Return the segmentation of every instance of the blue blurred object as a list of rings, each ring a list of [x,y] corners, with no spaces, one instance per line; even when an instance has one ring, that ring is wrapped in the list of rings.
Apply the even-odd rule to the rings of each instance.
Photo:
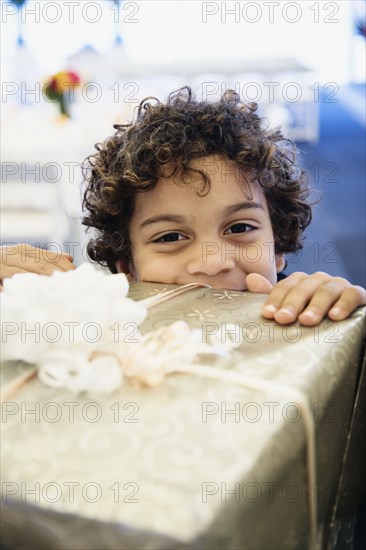
[[[355,26],[358,34],[366,38],[366,0],[363,1],[357,0],[353,2],[354,20]]]
[[[332,275],[345,277],[354,284],[366,286],[366,261],[365,257],[366,243],[366,190],[365,181],[366,145],[365,122],[352,107],[356,100],[366,105],[366,88],[364,84],[347,86],[340,89],[337,95],[338,101],[333,103],[326,102],[323,95],[320,105],[320,139],[318,144],[314,146],[304,143],[298,144],[302,154],[302,163],[309,172],[311,186],[320,192],[314,199],[320,201],[313,207],[313,220],[305,234],[304,248],[297,254],[288,256],[289,265],[286,273],[301,271],[308,273],[324,271]]]

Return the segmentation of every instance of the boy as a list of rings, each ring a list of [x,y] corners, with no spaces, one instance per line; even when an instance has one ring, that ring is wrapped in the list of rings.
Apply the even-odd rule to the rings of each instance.
[[[116,134],[97,146],[97,153],[86,160],[83,170],[87,184],[83,205],[87,213],[82,223],[97,230],[97,236],[88,245],[88,254],[94,260],[109,267],[112,272],[125,272],[130,280],[182,284],[200,282],[228,290],[244,290],[269,294],[262,311],[264,317],[286,324],[296,321],[308,326],[318,325],[325,315],[336,321],[347,318],[356,307],[365,304],[365,291],[341,278],[329,276],[321,272],[310,275],[295,273],[287,277],[282,272],[285,266],[284,254],[301,248],[301,234],[311,220],[311,210],[307,200],[309,193],[304,172],[297,164],[295,146],[283,137],[280,131],[264,129],[260,118],[255,114],[256,104],[244,105],[236,93],[229,90],[217,103],[197,102],[192,96],[190,88],[186,87],[171,94],[166,104],[150,103],[148,98],[140,103],[134,123],[116,126]],[[66,255],[51,264],[36,265],[29,255],[14,254],[9,259],[2,277],[21,271],[50,272],[54,269],[72,269],[71,258]]]

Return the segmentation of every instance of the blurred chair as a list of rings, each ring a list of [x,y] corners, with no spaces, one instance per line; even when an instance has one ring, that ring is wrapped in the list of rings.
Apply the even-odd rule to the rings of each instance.
[[[1,181],[1,243],[25,242],[38,246],[59,250],[67,248],[67,241],[81,243],[81,225],[79,221],[81,210],[80,192],[82,147],[78,125],[73,121],[58,122],[57,113],[53,106],[38,106],[14,108],[4,114],[3,133],[6,137],[2,144]]]

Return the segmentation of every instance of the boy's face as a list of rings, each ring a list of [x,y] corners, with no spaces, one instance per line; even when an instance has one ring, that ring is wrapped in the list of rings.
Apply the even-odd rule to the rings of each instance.
[[[204,283],[216,288],[232,290],[246,290],[246,276],[250,273],[260,273],[274,285],[277,280],[277,273],[283,269],[284,261],[282,254],[275,256],[273,231],[264,194],[258,183],[249,181],[234,162],[219,156],[214,155],[199,159],[191,163],[191,167],[204,171],[210,176],[211,188],[207,195],[201,197],[196,194],[191,186],[177,177],[160,179],[153,190],[137,194],[135,210],[130,222],[129,231],[133,253],[133,261],[129,267],[134,280],[175,284]],[[117,262],[118,271],[122,271],[121,264]]]

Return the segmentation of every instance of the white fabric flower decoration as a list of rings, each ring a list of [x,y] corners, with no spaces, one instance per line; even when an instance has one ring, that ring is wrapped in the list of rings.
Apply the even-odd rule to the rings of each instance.
[[[140,336],[138,328],[146,316],[147,308],[127,297],[128,281],[124,274],[107,274],[89,264],[84,264],[75,270],[66,272],[55,272],[50,276],[29,273],[15,275],[4,280],[4,291],[1,295],[2,337],[1,361],[22,360],[29,363],[38,363],[40,379],[52,385],[66,387],[74,391],[90,390],[97,388],[104,392],[112,391],[121,384],[122,374],[117,355],[117,350],[133,331],[136,343]],[[102,366],[97,354],[108,354]]]
[[[223,345],[218,338],[203,344],[202,330],[191,330],[186,322],[178,321],[142,336],[138,328],[147,315],[147,308],[154,305],[154,298],[139,302],[127,298],[128,284],[126,276],[122,274],[111,275],[99,270],[90,264],[84,264],[74,271],[56,272],[49,276],[28,273],[15,275],[4,280],[4,291],[1,296],[2,330],[2,361],[19,360],[37,364],[39,378],[45,384],[78,392],[84,391],[110,394],[121,386],[124,374],[151,386],[161,383],[167,373],[179,371],[194,364],[199,354],[227,355],[232,346]],[[183,287],[166,293],[169,297],[188,289]],[[162,299],[158,295],[155,304]]]

